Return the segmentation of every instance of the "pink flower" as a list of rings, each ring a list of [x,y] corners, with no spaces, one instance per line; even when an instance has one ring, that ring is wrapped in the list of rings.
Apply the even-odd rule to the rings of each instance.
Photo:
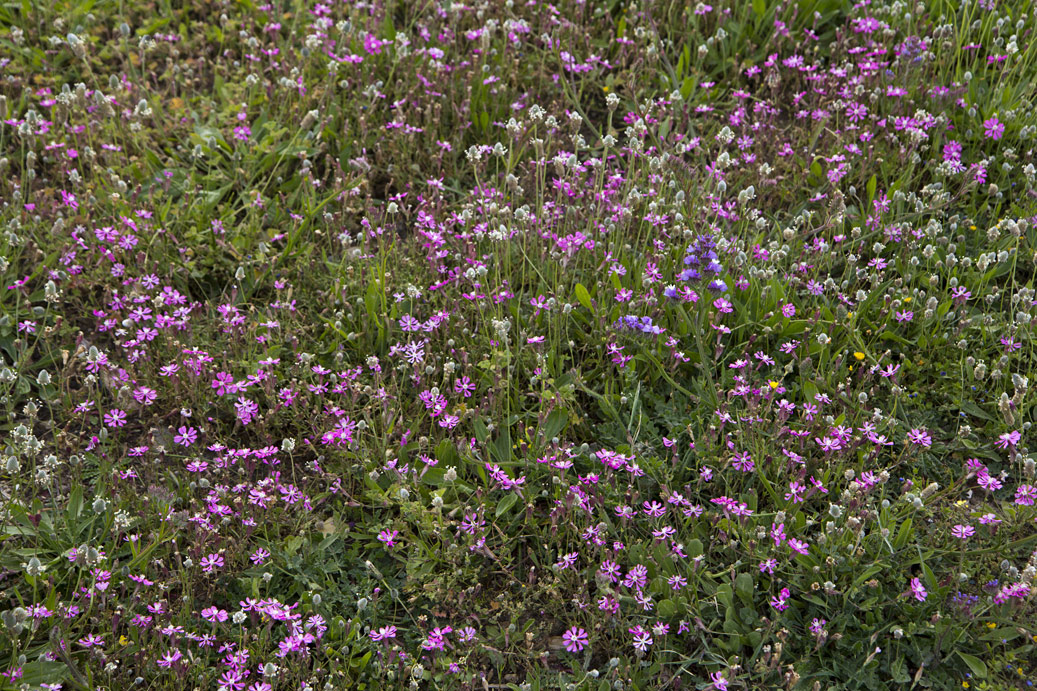
[[[927,592],[919,578],[912,578],[910,584],[910,588],[915,598],[919,601],[925,601],[927,598]]]
[[[105,425],[110,428],[118,428],[124,426],[126,423],[126,413],[119,409],[113,409],[104,416]]]
[[[995,444],[998,448],[1005,449],[1009,447],[1013,448],[1018,444],[1021,439],[1021,432],[1017,430],[1010,432],[1001,434]]]
[[[1005,127],[1003,123],[999,122],[996,116],[995,116],[983,122],[985,130],[985,136],[989,139],[999,140],[1002,136],[1005,130]]]
[[[718,691],[726,691],[728,688],[728,681],[723,676],[722,672],[717,672],[711,673],[710,678],[714,688]]]
[[[1033,506],[1037,497],[1037,486],[1025,484],[1019,486],[1016,491],[1015,502],[1018,505]]]
[[[962,540],[966,540],[975,533],[975,528],[969,525],[956,524],[951,531],[952,536]]]
[[[784,611],[788,606],[788,600],[791,594],[789,589],[786,586],[777,597],[771,599],[770,605],[779,611]]]
[[[160,659],[156,661],[159,666],[164,667],[170,667],[182,657],[182,653],[178,650],[167,651]]]
[[[563,634],[562,638],[565,643],[566,650],[573,653],[582,651],[584,647],[586,647],[588,643],[587,633],[584,629],[574,626]]]
[[[809,555],[809,545],[805,542],[794,538],[790,539],[788,543],[791,549],[803,555]]]
[[[374,641],[379,641],[396,638],[397,630],[395,626],[389,626],[387,627],[383,627],[374,632],[373,630],[369,633],[369,637]]]
[[[211,573],[216,569],[224,565],[224,560],[222,556],[216,553],[212,553],[202,558],[200,564],[204,573]]]
[[[633,647],[640,652],[644,653],[653,644],[653,640],[649,632],[645,630],[641,626],[637,626],[628,630],[634,636]]]
[[[927,431],[923,429],[913,429],[908,432],[907,439],[913,444],[927,448],[931,447],[932,440],[931,435],[929,435]]]
[[[174,438],[174,442],[182,446],[187,447],[191,446],[198,439],[198,432],[194,428],[185,426],[179,426],[178,433]]]

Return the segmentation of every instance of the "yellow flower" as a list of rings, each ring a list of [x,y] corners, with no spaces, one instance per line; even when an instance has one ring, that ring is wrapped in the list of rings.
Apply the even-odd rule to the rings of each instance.
[[[861,361],[866,358],[865,357],[865,353],[861,352],[858,351],[854,353],[854,356],[856,360]]]
[[[963,681],[962,683],[962,687],[966,689],[970,688],[970,686],[968,682],[967,681]]]
[[[608,85],[602,87],[602,88],[605,93],[608,93],[610,89]]]
[[[902,299],[904,303],[909,303],[912,301],[912,297],[906,297]]]
[[[772,389],[774,389],[778,388],[779,384],[779,382],[771,380],[769,384]]]
[[[120,636],[120,637],[118,641],[119,645],[124,646],[128,645],[130,641],[129,640],[125,635]]]
[[[992,629],[996,628],[997,624],[993,622],[990,622],[986,624],[987,628]]]

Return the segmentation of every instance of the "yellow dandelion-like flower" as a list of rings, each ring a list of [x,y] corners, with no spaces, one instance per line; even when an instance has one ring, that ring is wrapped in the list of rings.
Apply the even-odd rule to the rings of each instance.
[[[866,358],[865,353],[858,351],[854,353],[855,360],[862,361]]]

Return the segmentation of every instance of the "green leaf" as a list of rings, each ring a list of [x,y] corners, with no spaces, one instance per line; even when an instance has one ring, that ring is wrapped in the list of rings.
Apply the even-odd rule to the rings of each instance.
[[[72,490],[70,494],[67,510],[68,520],[74,530],[75,524],[81,513],[83,505],[83,494],[82,487],[77,485]]]
[[[901,549],[905,547],[912,534],[912,518],[907,518],[900,526],[893,544],[896,549]]]
[[[594,312],[594,310],[590,295],[587,289],[580,282],[575,285],[574,291],[576,298],[581,305],[592,312]]]
[[[964,400],[959,404],[962,411],[974,417],[989,421],[994,421],[993,417],[973,402]]]
[[[473,428],[476,438],[479,443],[484,443],[489,436],[489,432],[485,424],[481,419],[476,418],[473,423]]]
[[[897,656],[890,665],[890,670],[893,681],[898,684],[905,684],[911,681],[911,678],[906,669],[904,662],[903,656]]]
[[[22,669],[23,674],[18,683],[33,687],[38,687],[45,683],[50,684],[68,681],[68,669],[63,662],[38,660],[24,665]]]
[[[507,512],[516,504],[518,497],[515,493],[510,492],[498,503],[495,512],[495,516],[499,518],[500,517]]]
[[[499,435],[493,444],[490,449],[492,455],[498,463],[505,464],[511,460],[511,438],[510,431],[506,425],[500,431]]]
[[[761,19],[765,14],[767,9],[767,5],[766,0],[753,0],[752,4],[754,13]]]
[[[979,658],[971,655],[956,651],[958,655],[967,665],[975,676],[979,678],[985,678],[988,672],[986,664]]]
[[[753,580],[751,575],[747,573],[740,573],[735,580],[735,590],[739,598],[747,604],[751,604],[753,600],[752,596],[754,588]]]
[[[874,173],[868,181],[866,185],[866,189],[868,201],[869,205],[874,199],[876,194],[877,184],[877,177]]]
[[[567,426],[569,419],[568,411],[562,408],[555,408],[549,415],[543,427],[543,433],[546,440],[549,441],[555,437]]]

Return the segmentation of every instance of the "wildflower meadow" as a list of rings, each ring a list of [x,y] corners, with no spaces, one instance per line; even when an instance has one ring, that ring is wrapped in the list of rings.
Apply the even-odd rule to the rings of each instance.
[[[1029,0],[107,0],[11,0],[0,7],[0,691],[302,691],[417,689],[511,690],[1028,689],[1037,679],[1037,355],[1033,338],[1037,313],[1037,7]]]

